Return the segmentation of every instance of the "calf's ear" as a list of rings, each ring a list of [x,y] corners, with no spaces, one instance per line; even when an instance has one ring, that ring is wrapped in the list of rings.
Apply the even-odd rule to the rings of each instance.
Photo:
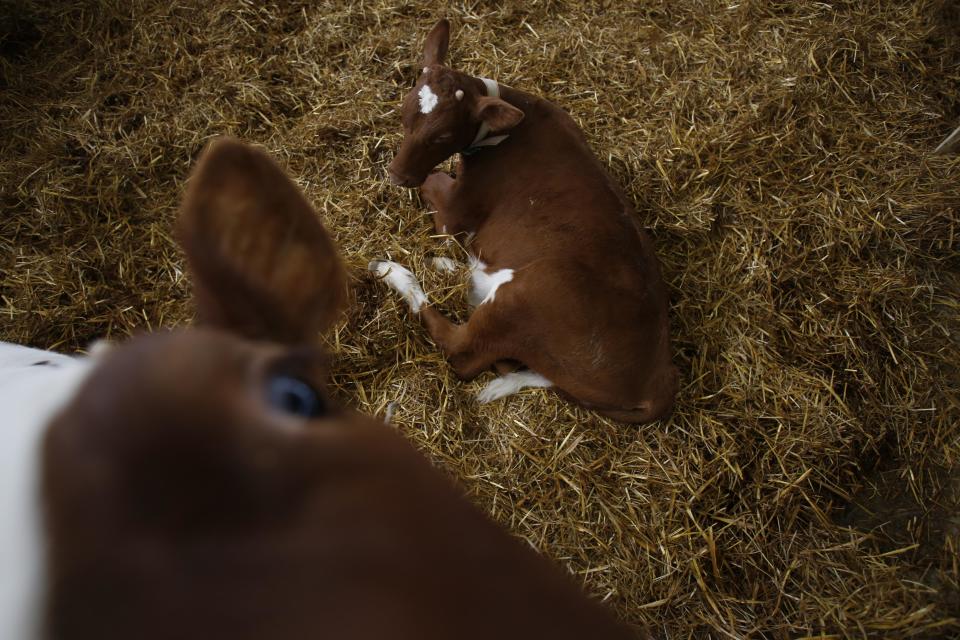
[[[444,64],[449,44],[449,39],[450,25],[448,19],[442,19],[437,22],[428,35],[424,44],[423,66],[440,65]]]
[[[329,327],[337,318],[346,296],[346,276],[336,247],[301,191],[265,153],[232,139],[224,138],[211,142],[194,169],[180,211],[176,232],[192,273],[198,324],[223,328],[248,338],[292,344],[314,341],[318,332]]]
[[[473,112],[476,119],[487,124],[492,133],[503,133],[517,126],[524,119],[524,112],[499,98],[486,96],[478,98]]]

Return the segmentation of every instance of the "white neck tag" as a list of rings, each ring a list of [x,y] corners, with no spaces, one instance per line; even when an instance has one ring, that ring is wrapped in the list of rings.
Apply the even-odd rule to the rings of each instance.
[[[495,136],[489,136],[490,129],[486,122],[482,122],[480,127],[474,140],[469,146],[466,151],[474,150],[480,147],[495,146],[499,144],[510,136],[506,134]],[[499,86],[497,82],[489,78],[481,77],[480,79],[484,84],[486,88],[486,93],[488,97],[500,98],[500,93]]]

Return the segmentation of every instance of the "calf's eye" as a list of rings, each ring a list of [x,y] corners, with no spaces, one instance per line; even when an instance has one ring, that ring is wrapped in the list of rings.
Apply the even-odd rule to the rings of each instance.
[[[289,375],[277,374],[269,379],[267,387],[267,400],[271,407],[286,413],[306,418],[315,418],[323,416],[326,412],[326,406],[322,397],[309,384],[298,378]]]

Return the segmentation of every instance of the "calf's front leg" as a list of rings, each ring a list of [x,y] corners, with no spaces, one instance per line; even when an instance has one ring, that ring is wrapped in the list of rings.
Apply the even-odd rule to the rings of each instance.
[[[466,324],[456,324],[432,307],[412,272],[395,262],[374,260],[369,265],[369,269],[392,289],[401,295],[414,313],[418,315],[433,340],[446,356],[456,375],[463,380],[470,380],[502,361],[506,362],[510,357],[511,334],[500,318],[499,310],[489,305],[483,305],[475,311]]]

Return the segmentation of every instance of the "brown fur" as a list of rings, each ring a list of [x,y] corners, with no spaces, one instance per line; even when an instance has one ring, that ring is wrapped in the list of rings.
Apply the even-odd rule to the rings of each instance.
[[[315,334],[331,325],[343,298],[344,273],[332,243],[301,195],[265,155],[232,141],[220,141],[207,152],[190,184],[178,229],[196,280],[201,327],[136,338],[106,354],[75,398],[50,427],[44,445],[44,492],[49,540],[48,637],[54,640],[168,639],[447,638],[629,638],[633,633],[584,596],[558,569],[492,523],[461,496],[460,492],[389,427],[324,399],[324,415],[311,421],[282,412],[266,403],[266,381],[278,374],[294,376],[322,393],[327,372],[324,354],[313,345]]]
[[[469,380],[502,360],[516,360],[553,382],[556,387],[583,404],[624,422],[645,422],[664,417],[671,411],[679,380],[669,349],[668,299],[650,237],[636,225],[633,209],[593,154],[580,130],[566,112],[544,99],[501,85],[501,98],[487,96],[483,81],[442,66],[450,27],[444,19],[432,29],[425,46],[426,70],[403,104],[404,141],[388,170],[396,184],[417,187],[434,210],[435,230],[452,234],[475,233],[468,250],[486,263],[489,271],[514,268],[514,280],[497,290],[496,301],[478,306],[466,324],[455,325],[430,306],[421,310],[423,322],[460,377]],[[507,141],[461,158],[455,179],[443,173],[427,173],[441,161],[470,145],[484,121],[494,133],[510,132]],[[417,93],[426,82],[440,98],[431,114],[419,113]],[[453,96],[458,89],[465,93],[460,101]]]

